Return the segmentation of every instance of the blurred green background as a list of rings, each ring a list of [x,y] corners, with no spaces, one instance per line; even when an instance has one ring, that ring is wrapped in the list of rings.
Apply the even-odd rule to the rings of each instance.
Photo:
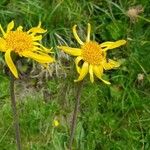
[[[77,76],[73,60],[73,58],[59,51],[56,46],[61,44],[65,45],[66,43],[70,46],[77,47],[78,45],[73,36],[72,31],[72,26],[76,23],[79,27],[79,34],[84,40],[86,35],[86,29],[87,23],[91,23],[92,27],[91,38],[100,43],[106,41],[113,41],[121,39],[128,40],[125,46],[109,52],[109,57],[119,59],[122,63],[121,67],[116,70],[107,71],[105,77],[109,79],[112,84],[109,86],[105,85],[97,79],[94,84],[90,83],[88,76],[86,77],[82,91],[81,102],[74,142],[73,146],[75,150],[149,150],[150,148],[150,55],[150,6],[149,0],[57,0],[0,0],[0,23],[5,30],[7,25],[11,20],[15,21],[16,27],[21,25],[27,30],[32,27],[37,25],[40,20],[42,23],[42,27],[47,30],[43,40],[43,45],[53,48],[55,56],[58,61],[57,63],[49,66],[48,71],[43,69],[33,61],[23,60],[17,64],[22,78],[15,81],[16,87],[16,92],[17,104],[19,112],[21,133],[21,139],[24,150],[66,150],[69,138],[70,124],[72,113],[74,108],[76,91],[76,85],[73,81]],[[5,64],[3,53],[0,53],[0,150],[16,150],[14,138],[13,121],[9,93],[9,81],[8,70]],[[59,121],[59,127],[52,126],[55,119]]]

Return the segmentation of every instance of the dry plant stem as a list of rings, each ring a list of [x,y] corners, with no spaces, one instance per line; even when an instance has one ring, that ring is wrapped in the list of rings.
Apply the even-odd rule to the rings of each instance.
[[[75,130],[77,121],[77,117],[79,109],[80,101],[81,93],[83,85],[83,81],[79,82],[81,83],[78,83],[77,89],[77,93],[76,98],[75,106],[73,114],[73,116],[71,124],[70,141],[69,139],[69,150],[72,150],[72,146],[74,137]]]
[[[19,119],[17,111],[16,103],[14,89],[14,75],[13,77],[12,73],[10,73],[10,89],[11,103],[13,113],[14,125],[16,139],[17,149],[20,150],[21,150],[21,141],[20,136],[19,123]]]

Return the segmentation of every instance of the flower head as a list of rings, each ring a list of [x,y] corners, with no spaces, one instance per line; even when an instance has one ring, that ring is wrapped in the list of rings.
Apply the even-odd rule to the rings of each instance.
[[[106,81],[103,78],[102,80],[103,70],[109,70],[120,66],[119,62],[115,61],[111,59],[107,59],[106,55],[107,55],[106,51],[110,49],[113,49],[125,44],[126,42],[125,40],[121,40],[114,42],[105,42],[100,44],[95,41],[91,41],[90,38],[91,26],[92,25],[88,24],[86,41],[84,42],[80,39],[77,33],[76,29],[77,25],[74,25],[73,28],[73,32],[74,36],[77,41],[81,46],[80,48],[73,48],[65,46],[59,46],[57,47],[69,54],[77,57],[75,60],[76,68],[79,75],[78,79],[74,81],[77,82],[83,80],[83,78],[87,75],[88,71],[90,75],[90,79],[93,84],[94,81],[94,74],[101,80],[105,83],[108,84],[110,84],[110,82]],[[80,65],[82,62],[82,67],[80,67]]]
[[[126,14],[127,14],[127,15],[134,24],[138,19],[139,14],[143,12],[144,10],[144,8],[140,5],[136,5],[138,6],[130,7],[129,9]]]
[[[42,29],[41,26],[41,21],[37,27],[34,27],[27,31],[23,31],[23,27],[21,26],[20,26],[15,30],[13,30],[14,26],[14,21],[11,21],[7,26],[7,28],[6,33],[3,29],[1,25],[0,24],[0,29],[2,33],[3,37],[0,37],[0,51],[5,52],[5,60],[9,68],[16,78],[18,78],[18,73],[16,68],[12,60],[11,56],[11,52],[13,52],[17,54],[21,57],[23,56],[29,58],[31,58],[42,64],[55,62],[54,61],[54,58],[53,58],[47,54],[50,52],[50,49],[48,49],[41,44],[40,43],[41,38],[42,40],[42,35],[39,35],[46,32],[46,30]]]
[[[59,121],[56,119],[53,120],[53,125],[54,127],[58,127],[59,125]]]

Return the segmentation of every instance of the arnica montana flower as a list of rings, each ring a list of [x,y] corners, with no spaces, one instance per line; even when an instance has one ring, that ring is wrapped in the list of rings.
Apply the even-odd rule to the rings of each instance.
[[[28,32],[23,31],[23,27],[21,26],[20,26],[15,30],[13,30],[14,26],[14,21],[11,21],[7,26],[6,33],[3,29],[1,25],[0,24],[0,29],[2,33],[3,37],[0,37],[0,51],[4,52],[5,54],[5,60],[9,68],[15,77],[18,78],[18,73],[16,68],[12,60],[11,56],[11,52],[18,54],[21,58],[22,56],[33,59],[42,64],[48,63],[52,63],[54,60],[55,59],[48,55],[48,54],[50,51],[50,49],[48,49],[41,44],[39,43],[42,38],[42,35],[39,35],[46,32],[46,30],[42,29],[41,26],[41,21],[37,27],[34,27],[27,31]]]
[[[88,25],[86,41],[87,42],[83,42],[79,37],[76,30],[77,25],[74,25],[73,28],[73,32],[74,36],[77,41],[81,46],[80,48],[75,48],[64,46],[59,46],[57,47],[69,54],[77,57],[75,60],[76,68],[79,75],[78,79],[74,81],[77,82],[83,80],[83,78],[87,75],[88,71],[90,75],[90,79],[93,84],[94,80],[94,74],[101,80],[105,83],[108,84],[110,84],[111,83],[107,81],[103,79],[102,80],[103,70],[109,70],[120,66],[119,62],[115,61],[111,59],[107,59],[106,56],[106,51],[110,49],[113,49],[125,44],[127,42],[124,40],[119,40],[115,42],[105,42],[101,44],[100,44],[95,41],[91,41],[90,38],[91,26],[89,23]],[[81,68],[80,65],[81,63],[79,62],[83,62]]]

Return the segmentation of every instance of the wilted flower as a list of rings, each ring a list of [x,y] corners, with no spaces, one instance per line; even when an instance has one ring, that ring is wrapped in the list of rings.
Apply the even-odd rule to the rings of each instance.
[[[144,11],[143,7],[141,5],[137,5],[139,6],[135,6],[130,8],[129,9],[127,12],[128,17],[129,17],[132,22],[136,22],[139,14]]]
[[[106,81],[103,78],[102,80],[103,70],[109,70],[120,66],[119,62],[109,59],[106,58],[107,54],[107,50],[116,48],[122,46],[120,45],[124,45],[126,42],[125,40],[121,40],[114,42],[105,42],[101,44],[100,44],[95,41],[91,41],[90,38],[91,26],[89,23],[88,25],[86,41],[86,42],[81,41],[81,40],[77,34],[76,29],[77,25],[74,25],[73,28],[73,34],[77,41],[81,46],[80,48],[74,48],[66,46],[58,46],[58,48],[59,48],[68,54],[75,56],[77,56],[77,58],[75,60],[76,67],[77,71],[79,74],[79,76],[77,80],[75,80],[75,82],[83,80],[83,78],[87,75],[88,71],[90,75],[90,79],[93,84],[94,81],[94,74],[101,80],[105,83],[108,84],[110,84],[110,82]],[[80,62],[83,62],[82,67],[80,67]]]
[[[11,21],[7,26],[7,28],[6,33],[3,29],[1,25],[0,24],[0,29],[2,33],[3,37],[0,37],[0,51],[5,52],[5,59],[6,63],[13,74],[17,79],[18,77],[18,73],[16,68],[12,60],[11,56],[11,52],[18,54],[21,58],[22,56],[33,59],[42,64],[55,62],[54,61],[54,60],[55,59],[48,55],[51,49],[48,49],[41,44],[40,43],[41,38],[42,40],[42,35],[38,35],[46,32],[47,31],[42,28],[41,27],[41,21],[37,27],[34,27],[27,31],[23,31],[23,27],[21,26],[20,26],[15,30],[13,30],[14,26],[14,21]]]

